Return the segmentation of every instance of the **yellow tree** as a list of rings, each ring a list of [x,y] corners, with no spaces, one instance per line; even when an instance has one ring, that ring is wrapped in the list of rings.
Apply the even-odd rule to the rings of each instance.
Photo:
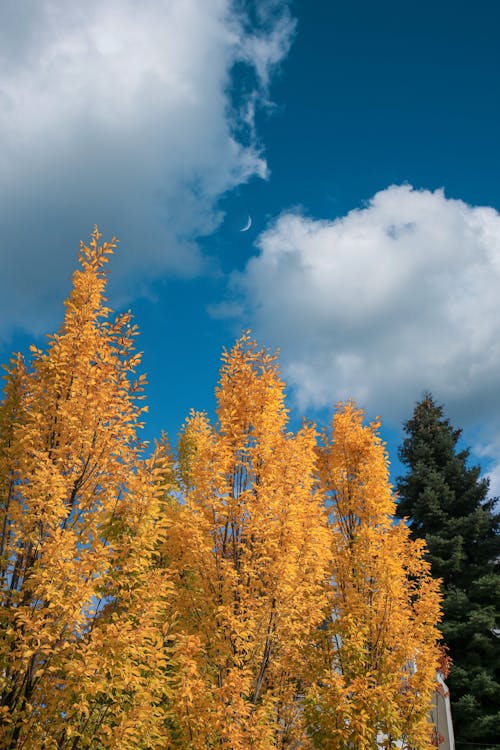
[[[395,505],[389,482],[387,454],[378,434],[379,422],[363,426],[363,412],[349,401],[334,414],[331,436],[325,433],[323,443],[319,450],[321,482],[330,511],[330,521],[333,533],[332,581],[325,623],[315,650],[317,685],[309,696],[308,716],[315,747],[333,750],[371,750],[378,747],[432,748],[428,717],[439,657],[437,623],[440,616],[438,585],[430,576],[422,542],[412,542],[406,525],[393,523]]]
[[[132,348],[136,332],[128,313],[112,319],[104,297],[106,280],[105,265],[116,243],[100,244],[96,228],[89,246],[81,245],[80,269],[76,271],[61,330],[51,338],[46,352],[32,347],[33,365],[27,369],[19,356],[10,364],[0,418],[0,747],[4,748],[76,750],[80,748],[150,748],[166,741],[163,716],[165,655],[163,632],[169,588],[166,572],[156,564],[156,551],[165,531],[158,520],[168,478],[168,460],[161,448],[146,461],[136,435],[143,410],[138,400],[145,378],[135,375],[140,358]]]
[[[217,395],[219,424],[213,428],[205,414],[191,414],[180,439],[179,460],[183,500],[171,514],[170,538],[165,548],[176,582],[177,640],[174,651],[176,701],[171,714],[178,748],[225,748],[229,750],[310,747],[304,728],[301,698],[310,679],[303,656],[306,645],[322,618],[326,602],[325,584],[331,545],[324,508],[315,488],[315,430],[306,424],[296,435],[286,431],[288,418],[284,403],[284,386],[278,371],[275,356],[259,349],[246,334],[224,355]]]

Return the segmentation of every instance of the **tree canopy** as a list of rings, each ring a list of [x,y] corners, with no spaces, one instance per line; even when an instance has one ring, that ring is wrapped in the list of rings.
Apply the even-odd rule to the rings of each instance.
[[[436,624],[440,616],[438,584],[430,575],[429,566],[422,556],[425,545],[419,540],[413,542],[404,523],[394,524],[395,501],[390,487],[387,455],[378,433],[379,422],[363,425],[363,411],[349,401],[334,413],[331,432],[325,433],[319,451],[320,480],[330,513],[332,536],[332,567],[324,625],[316,654],[319,678],[316,690],[310,697],[308,711],[314,731],[313,735],[316,748],[370,750],[376,736],[380,746],[391,747],[427,747],[429,742],[428,700],[434,686],[438,657]]]
[[[145,412],[142,400],[145,380],[133,342],[137,333],[129,311],[115,316],[106,303],[106,265],[116,241],[102,242],[96,228],[88,245],[82,244],[63,323],[44,350],[32,346],[30,358],[12,357],[0,406],[0,745],[7,750],[286,750],[322,748],[367,750],[380,746],[429,750],[434,746],[427,720],[438,657],[439,595],[423,555],[425,543],[411,540],[405,524],[394,524],[394,500],[388,480],[387,456],[378,434],[378,423],[363,425],[363,412],[350,402],[337,409],[330,434],[320,437],[311,422],[291,431],[277,358],[245,333],[222,358],[215,419],[192,411],[172,455],[165,437],[151,450],[138,438]]]
[[[498,617],[500,601],[500,514],[495,511],[496,498],[488,498],[489,481],[481,477],[479,466],[468,467],[469,449],[460,449],[458,442],[462,431],[453,427],[443,413],[443,409],[428,392],[415,407],[413,415],[405,424],[406,437],[399,451],[401,461],[407,468],[407,474],[398,480],[399,503],[396,513],[401,517],[407,517],[413,538],[425,539],[428,547],[428,557],[433,574],[442,579],[443,609],[442,634],[453,662],[448,680],[456,735],[459,741],[482,743],[486,747],[497,742],[500,723],[500,651],[495,629],[499,627]]]

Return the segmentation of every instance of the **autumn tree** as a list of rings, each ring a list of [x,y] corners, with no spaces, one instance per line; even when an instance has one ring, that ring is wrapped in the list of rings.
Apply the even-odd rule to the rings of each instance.
[[[371,750],[377,746],[422,749],[432,747],[428,717],[439,655],[437,646],[439,610],[438,584],[430,577],[428,564],[423,557],[424,542],[411,540],[405,524],[393,524],[395,505],[389,481],[387,455],[378,433],[379,421],[363,426],[363,412],[349,401],[340,407],[333,417],[331,434],[325,433],[319,453],[321,483],[329,509],[332,532],[332,564],[328,603],[314,655],[317,683],[308,700],[308,718],[315,747],[331,750]]]
[[[178,634],[174,652],[176,699],[171,716],[178,749],[224,748],[232,750],[309,747],[301,700],[310,679],[304,653],[309,639],[321,621],[326,603],[325,580],[331,545],[321,498],[315,490],[316,435],[312,426],[306,425],[296,434],[288,432],[283,386],[274,356],[262,350],[245,334],[224,357],[217,394],[218,425],[213,426],[205,414],[193,413],[187,421],[180,440],[179,457],[182,497],[172,521],[166,552],[176,583],[175,608],[178,613]]]
[[[100,244],[96,229],[88,246],[81,244],[80,268],[75,273],[62,327],[50,340],[46,351],[33,347],[31,367],[19,356],[10,363],[0,417],[0,743],[2,748],[77,750],[84,748],[153,748],[165,743],[165,655],[163,630],[168,630],[167,607],[169,584],[166,570],[156,564],[157,549],[163,537],[162,506],[168,474],[168,460],[160,448],[146,460],[137,437],[143,409],[138,399],[145,379],[136,373],[140,358],[132,346],[136,332],[128,312],[113,319],[104,297],[106,281],[105,266],[116,242]]]
[[[487,749],[498,742],[498,729],[500,725],[500,655],[496,630],[499,626],[500,592],[500,514],[495,511],[496,498],[488,498],[489,481],[480,477],[480,467],[468,465],[469,450],[457,446],[462,431],[452,426],[430,394],[425,394],[422,400],[416,404],[413,415],[405,424],[406,437],[400,449],[400,458],[408,472],[398,480],[399,503],[397,511],[399,516],[408,518],[413,537],[425,539],[428,547],[428,557],[433,573],[442,579],[443,603],[442,633],[453,661],[448,681],[456,737],[459,742],[479,743]]]

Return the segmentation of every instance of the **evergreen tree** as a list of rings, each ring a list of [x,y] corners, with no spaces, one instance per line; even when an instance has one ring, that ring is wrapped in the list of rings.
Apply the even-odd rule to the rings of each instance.
[[[407,475],[398,478],[397,487],[400,497],[397,513],[399,517],[407,517],[414,538],[424,538],[428,545],[432,574],[442,579],[444,617],[440,627],[453,661],[448,680],[454,725],[458,748],[473,742],[488,748],[499,741],[500,713],[500,650],[497,636],[500,589],[500,514],[495,513],[496,498],[487,498],[490,480],[480,477],[480,467],[468,467],[469,449],[460,450],[458,446],[461,430],[453,427],[428,392],[416,406],[412,418],[403,425],[407,436],[399,450],[399,458],[408,469]]]

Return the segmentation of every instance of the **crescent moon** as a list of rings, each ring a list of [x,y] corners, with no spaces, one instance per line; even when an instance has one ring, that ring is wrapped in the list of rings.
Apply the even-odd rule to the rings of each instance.
[[[252,224],[252,220],[250,216],[248,216],[248,219],[246,224],[243,228],[238,231],[242,232],[245,232],[249,230]]]

